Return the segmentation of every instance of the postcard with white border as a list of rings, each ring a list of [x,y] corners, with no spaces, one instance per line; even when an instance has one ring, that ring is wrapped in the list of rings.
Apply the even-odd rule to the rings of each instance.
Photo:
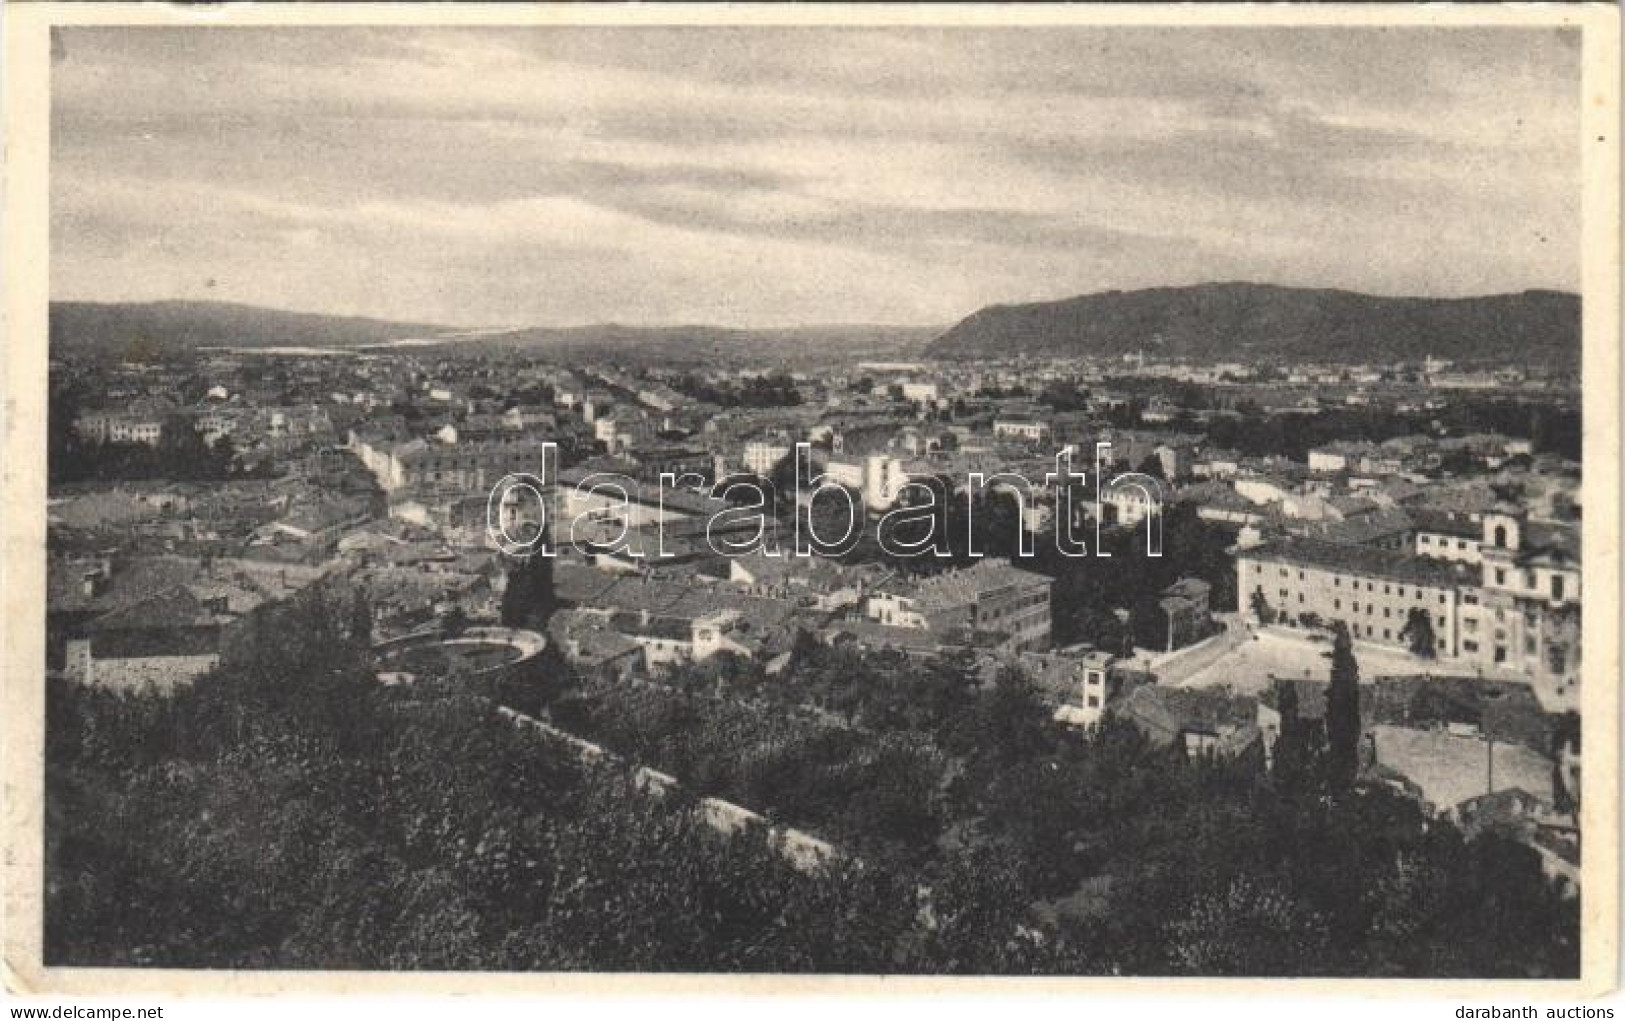
[[[1192,989],[1245,993],[1597,995],[1617,982],[1620,632],[1619,9],[1600,5],[916,5],[18,4],[4,9],[3,686],[6,984],[22,993],[595,992],[843,993]]]

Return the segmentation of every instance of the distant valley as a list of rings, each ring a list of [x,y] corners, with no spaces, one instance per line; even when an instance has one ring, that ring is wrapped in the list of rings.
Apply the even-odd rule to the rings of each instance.
[[[374,350],[409,350],[428,355],[439,353],[553,355],[563,359],[611,356],[682,363],[777,362],[794,365],[815,365],[836,353],[845,358],[912,357],[942,332],[941,326],[833,325],[755,329],[690,326],[649,327],[609,324],[572,327],[517,327],[478,329],[284,311],[230,303],[169,301],[146,303],[52,302],[50,324],[52,354],[100,355],[112,358],[168,356],[199,348]]]
[[[410,349],[430,356],[437,353],[553,355],[564,360],[611,356],[688,364],[768,363],[813,367],[832,358],[863,359],[1112,358],[1140,352],[1153,359],[1200,362],[1384,362],[1434,357],[1479,364],[1535,364],[1577,369],[1580,356],[1580,299],[1574,294],[1544,291],[1455,299],[1381,297],[1336,290],[1291,288],[1248,283],[1224,283],[1091,294],[1052,302],[988,306],[952,326],[824,325],[760,329],[705,326],[458,327],[283,311],[238,304],[209,302],[96,303],[53,302],[50,330],[52,353],[122,357],[169,355],[209,347],[355,350]]]

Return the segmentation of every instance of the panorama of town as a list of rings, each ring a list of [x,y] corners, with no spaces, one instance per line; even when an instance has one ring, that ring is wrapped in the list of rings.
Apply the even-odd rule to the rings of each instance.
[[[315,697],[292,675],[342,661],[396,700],[460,685],[496,707],[484,726],[551,749],[555,760],[627,778],[618,799],[680,806],[701,840],[756,840],[791,883],[840,869],[864,907],[909,935],[804,934],[823,949],[727,958],[713,943],[474,958],[509,965],[1020,971],[1561,974],[1572,966],[1579,881],[1580,499],[1578,378],[1561,370],[1417,361],[1366,365],[1193,364],[1137,353],[1111,359],[677,363],[640,353],[584,358],[470,349],[438,339],[328,349],[221,347],[120,359],[60,356],[52,364],[48,674],[76,696],[166,699],[291,655],[262,707]],[[1288,903],[1221,861],[1250,857],[1260,781],[1374,798],[1351,837],[1336,820],[1293,824],[1317,857],[1299,889],[1336,889],[1339,870],[1382,874],[1353,896],[1359,936],[1339,933],[1338,907]],[[554,557],[508,555],[491,517],[493,489],[505,475],[539,471],[544,443],[556,444]],[[874,539],[877,521],[928,491],[948,542],[931,556],[901,556]],[[800,519],[822,537],[842,531],[851,512],[868,520],[859,538],[811,557],[719,552],[720,540],[770,539]],[[1110,444],[1110,473],[1150,475],[1151,484],[1017,487],[999,476],[1042,479],[1068,447],[1091,469],[1096,444]],[[84,951],[85,928],[60,936],[65,953],[146,963],[197,958],[126,942],[127,917]],[[935,877],[894,906],[873,885],[886,870]],[[794,446],[805,443],[826,489],[794,496]],[[359,957],[380,966],[448,965],[442,930],[416,958]],[[634,556],[613,539],[657,534],[661,556]],[[1056,552],[1066,513],[1090,556]],[[493,897],[531,882],[504,858]],[[739,493],[768,494],[760,517],[739,514]],[[1342,939],[1361,947],[1340,965],[1326,953]],[[53,889],[65,913],[99,910]],[[1521,920],[1505,938],[1481,936],[1507,917]]]

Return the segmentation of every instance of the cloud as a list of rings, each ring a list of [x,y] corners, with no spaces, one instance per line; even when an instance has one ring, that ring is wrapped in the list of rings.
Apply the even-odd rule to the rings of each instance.
[[[1060,296],[1092,289],[1245,278],[1401,293],[1452,294],[1575,284],[1578,273],[1578,56],[1570,36],[1534,29],[514,29],[63,29],[53,84],[53,294],[81,298],[151,298],[215,296],[300,308],[464,322],[714,321],[746,324],[841,320],[946,322],[989,302]]]

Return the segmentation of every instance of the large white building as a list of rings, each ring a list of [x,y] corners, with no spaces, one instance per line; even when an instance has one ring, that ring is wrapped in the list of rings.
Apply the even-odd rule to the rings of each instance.
[[[1423,556],[1366,546],[1304,538],[1277,540],[1236,552],[1240,606],[1251,607],[1259,595],[1273,617],[1299,623],[1312,620],[1345,622],[1355,639],[1407,648],[1406,626],[1413,610],[1425,610],[1430,617],[1437,656],[1473,667],[1527,678],[1550,709],[1578,706],[1580,667],[1580,564],[1575,533],[1566,527],[1527,522],[1518,512],[1484,514],[1476,564],[1458,557]]]

